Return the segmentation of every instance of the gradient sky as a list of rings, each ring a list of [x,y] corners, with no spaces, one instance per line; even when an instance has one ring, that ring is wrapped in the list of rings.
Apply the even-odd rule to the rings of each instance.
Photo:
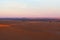
[[[16,18],[25,17],[33,17],[31,18],[38,17],[45,17],[50,18],[48,17],[55,18],[60,18],[60,0],[0,0],[0,18],[3,17],[15,17],[13,18],[18,17]]]

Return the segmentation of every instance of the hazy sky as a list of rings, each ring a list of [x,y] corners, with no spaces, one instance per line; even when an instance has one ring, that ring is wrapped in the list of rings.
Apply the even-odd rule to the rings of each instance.
[[[51,17],[54,18],[52,17],[59,18],[60,18],[60,0],[0,0],[0,17],[19,17],[17,18],[22,17]]]

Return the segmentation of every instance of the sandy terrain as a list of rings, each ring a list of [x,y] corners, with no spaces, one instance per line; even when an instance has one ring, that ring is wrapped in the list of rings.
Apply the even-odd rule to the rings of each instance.
[[[0,24],[0,27],[9,27],[11,25],[4,24]]]
[[[33,21],[28,21],[24,22],[20,21],[1,21],[0,24],[0,40],[60,40],[60,22],[47,22]]]

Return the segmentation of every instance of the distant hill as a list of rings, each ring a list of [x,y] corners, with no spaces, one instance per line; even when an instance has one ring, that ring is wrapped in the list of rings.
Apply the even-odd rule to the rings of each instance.
[[[16,20],[27,21],[53,21],[60,22],[60,19],[56,19],[48,18],[0,18],[0,20]]]

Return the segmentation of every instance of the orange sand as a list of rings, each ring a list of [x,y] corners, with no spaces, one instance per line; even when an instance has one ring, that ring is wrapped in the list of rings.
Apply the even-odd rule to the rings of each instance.
[[[9,25],[7,24],[0,24],[0,27],[9,27]]]

